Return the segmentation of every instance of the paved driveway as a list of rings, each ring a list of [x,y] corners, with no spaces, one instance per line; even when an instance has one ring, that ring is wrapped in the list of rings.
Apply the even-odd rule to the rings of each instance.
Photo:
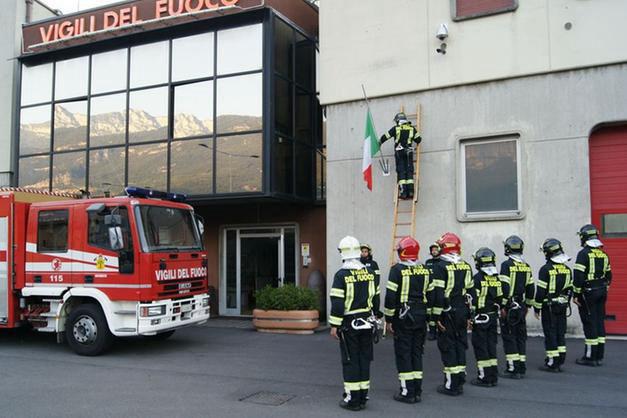
[[[608,342],[606,367],[590,368],[574,365],[574,357],[582,351],[582,340],[568,340],[569,355],[566,371],[560,374],[549,374],[536,370],[543,357],[542,339],[529,339],[529,376],[521,381],[501,380],[497,388],[479,388],[467,384],[464,396],[451,398],[436,393],[435,389],[441,380],[439,354],[433,342],[427,343],[423,403],[415,405],[405,405],[391,400],[397,384],[391,339],[377,345],[373,367],[371,401],[367,410],[357,413],[341,410],[337,406],[341,391],[341,373],[338,346],[325,332],[309,336],[296,336],[261,334],[248,329],[220,328],[203,326],[179,330],[171,340],[159,343],[141,339],[121,340],[108,355],[92,358],[76,356],[64,345],[57,345],[52,336],[33,333],[0,331],[0,416],[13,417],[331,417],[339,416],[398,417],[422,416],[427,417],[627,417],[627,341]],[[280,395],[293,398],[279,406],[262,405],[239,400],[259,392],[271,392],[279,395],[258,400],[262,402],[280,400]],[[475,360],[469,352],[469,365]]]

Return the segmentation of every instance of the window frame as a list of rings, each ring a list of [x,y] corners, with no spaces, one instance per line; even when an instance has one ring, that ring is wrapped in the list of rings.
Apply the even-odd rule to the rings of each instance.
[[[522,136],[520,132],[516,131],[509,131],[484,135],[479,135],[465,136],[456,138],[457,196],[457,219],[461,222],[489,221],[506,220],[517,220],[525,218],[522,168],[524,165],[521,141]],[[466,161],[465,146],[491,143],[510,142],[515,140],[516,150],[516,158],[517,192],[518,208],[514,210],[468,212],[466,204],[467,191],[466,188]]]
[[[519,5],[519,0],[512,0],[512,6],[508,6],[488,11],[482,12],[466,15],[459,16],[457,12],[457,0],[450,0],[451,8],[451,16],[452,20],[456,22],[468,20],[490,16],[516,11]]]

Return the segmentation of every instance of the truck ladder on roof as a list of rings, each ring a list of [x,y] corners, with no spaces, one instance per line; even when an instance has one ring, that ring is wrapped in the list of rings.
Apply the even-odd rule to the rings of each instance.
[[[394,209],[390,257],[389,264],[391,266],[396,263],[396,247],[399,239],[408,235],[415,238],[416,207],[419,195],[420,163],[420,145],[417,145],[414,154],[414,163],[415,167],[414,178],[414,198],[406,200],[400,199],[398,186],[394,188]],[[421,110],[420,105],[418,103],[415,116],[416,120],[415,128],[421,135]],[[408,118],[412,120],[412,115],[407,114]],[[401,112],[405,111],[402,106]]]

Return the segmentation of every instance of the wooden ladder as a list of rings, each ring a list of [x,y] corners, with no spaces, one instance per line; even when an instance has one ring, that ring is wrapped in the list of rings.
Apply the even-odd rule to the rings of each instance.
[[[419,195],[420,163],[420,145],[417,145],[414,155],[414,163],[415,167],[414,178],[414,195],[413,199],[403,200],[399,198],[398,184],[394,189],[394,210],[390,256],[389,261],[390,266],[396,264],[397,243],[400,238],[407,236],[415,237],[416,208]],[[415,116],[416,120],[415,128],[421,133],[421,110],[420,105],[418,103]],[[415,115],[407,115],[410,120]],[[405,109],[401,106],[401,113]]]

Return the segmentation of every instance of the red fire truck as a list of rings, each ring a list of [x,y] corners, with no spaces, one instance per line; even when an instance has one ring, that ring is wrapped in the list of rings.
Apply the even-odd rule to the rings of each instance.
[[[178,328],[207,321],[209,314],[207,259],[201,240],[203,225],[190,206],[181,202],[181,195],[128,187],[124,197],[84,199],[70,199],[67,195],[10,189],[0,190],[0,329],[30,326],[40,332],[56,333],[59,343],[65,338],[70,347],[79,355],[98,355],[109,348],[115,337],[144,336],[160,339],[169,337]]]

